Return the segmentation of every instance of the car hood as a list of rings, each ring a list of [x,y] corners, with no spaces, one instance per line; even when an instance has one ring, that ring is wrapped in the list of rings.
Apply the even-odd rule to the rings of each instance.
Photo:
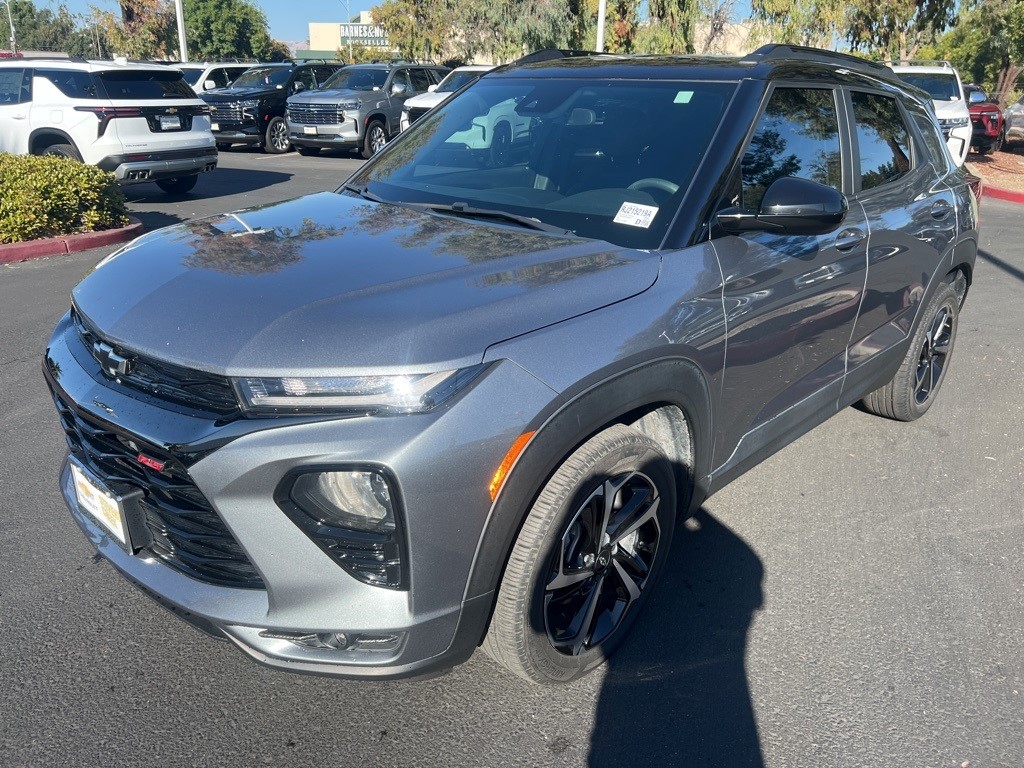
[[[621,249],[605,242],[573,238],[437,215],[334,193],[323,193],[265,207],[187,222],[145,235],[100,264],[72,292],[76,309],[109,341],[138,353],[223,375],[311,375],[375,370],[440,370],[476,364],[491,344],[621,301],[647,289],[657,278],[661,261],[657,253]]]
[[[281,94],[281,89],[273,88],[232,88],[216,89],[203,92],[200,97],[207,102],[222,102],[273,95]]]
[[[939,119],[962,118],[970,116],[966,102],[961,100],[955,101],[933,101],[934,111]]]
[[[287,99],[290,104],[299,103],[333,103],[347,101],[361,101],[367,99],[379,99],[383,97],[383,91],[366,91],[343,89],[317,90],[316,89],[301,92]]]
[[[407,99],[404,105],[406,109],[413,108],[432,108],[439,104],[452,94],[448,92],[439,93],[435,92],[429,92]]]

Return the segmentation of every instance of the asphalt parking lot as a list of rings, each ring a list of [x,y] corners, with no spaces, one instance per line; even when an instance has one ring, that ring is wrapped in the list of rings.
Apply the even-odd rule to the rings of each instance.
[[[1020,245],[1021,207],[985,200],[982,251],[944,391],[926,417],[911,424],[892,423],[850,408],[762,464],[707,502],[694,521],[679,529],[670,566],[629,640],[607,668],[566,688],[542,689],[512,679],[480,655],[447,675],[428,681],[369,683],[287,675],[267,670],[166,614],[99,560],[66,511],[55,480],[65,444],[39,371],[43,348],[75,282],[111,249],[0,268],[0,489],[0,671],[0,765],[206,766],[247,765],[472,766],[546,765],[1019,767],[1024,765],[1024,382],[1024,253]],[[356,158],[268,156],[242,150],[222,155],[221,168],[176,202],[149,185],[129,189],[130,208],[149,226],[336,187],[359,163]]]

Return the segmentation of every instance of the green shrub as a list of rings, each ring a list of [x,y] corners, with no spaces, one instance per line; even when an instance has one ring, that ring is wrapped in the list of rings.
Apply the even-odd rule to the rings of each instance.
[[[101,169],[59,156],[12,155],[0,153],[0,244],[121,227],[129,223],[126,213],[124,193],[112,174]]]

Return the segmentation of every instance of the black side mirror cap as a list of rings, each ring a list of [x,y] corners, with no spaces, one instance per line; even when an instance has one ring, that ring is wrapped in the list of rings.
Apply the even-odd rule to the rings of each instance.
[[[844,220],[848,210],[848,202],[843,194],[832,188],[810,180],[793,177],[782,177],[772,183],[763,196],[759,213],[753,214],[732,208],[721,211],[717,216],[718,225],[727,232],[736,233],[747,231],[766,231],[796,235],[818,235],[827,233],[838,227]]]

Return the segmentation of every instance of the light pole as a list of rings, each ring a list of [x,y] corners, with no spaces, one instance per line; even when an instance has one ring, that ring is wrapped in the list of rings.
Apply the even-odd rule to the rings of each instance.
[[[180,59],[183,64],[189,62],[187,48],[182,0],[174,0],[174,4],[175,8],[179,41],[179,49]]]
[[[596,43],[596,49],[599,53],[604,51],[605,23],[607,0],[599,0],[597,24]]]
[[[4,2],[6,6],[10,32],[9,42],[11,47],[11,53],[16,54],[17,50],[15,30],[10,5],[10,0],[0,0],[0,2]]]
[[[350,0],[344,0],[346,11],[346,17],[345,21],[347,29],[346,40],[347,38],[348,46],[349,64],[353,64],[353,52],[351,36],[351,19]]]

